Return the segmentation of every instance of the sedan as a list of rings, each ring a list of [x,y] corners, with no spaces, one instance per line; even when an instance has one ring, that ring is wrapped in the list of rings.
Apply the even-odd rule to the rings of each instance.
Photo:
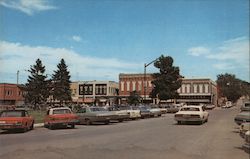
[[[180,124],[183,122],[199,122],[201,124],[208,121],[208,119],[209,113],[205,110],[204,106],[196,106],[188,105],[190,106],[185,106],[180,109],[175,115],[175,119],[179,125]]]
[[[116,120],[119,116],[117,115],[113,112],[108,111],[102,107],[84,107],[80,109],[76,112],[76,113],[79,119],[79,123],[82,124],[90,125],[94,123],[102,123],[109,124],[110,122],[110,120]]]
[[[45,117],[44,122],[44,127],[46,127],[50,129],[53,129],[57,127],[66,127],[70,126],[71,128],[75,128],[75,126],[78,122],[78,117],[74,114],[73,113],[70,108],[66,107],[54,107],[56,108],[52,108],[48,109],[47,114]]]
[[[245,122],[250,122],[250,111],[243,111],[241,112],[235,116],[234,120],[236,124],[237,123],[239,125],[240,125]]]
[[[0,129],[5,130],[11,130],[15,129],[22,130],[24,132],[26,132],[28,130],[32,130],[34,126],[34,118],[30,116],[26,110],[5,110],[0,113]]]

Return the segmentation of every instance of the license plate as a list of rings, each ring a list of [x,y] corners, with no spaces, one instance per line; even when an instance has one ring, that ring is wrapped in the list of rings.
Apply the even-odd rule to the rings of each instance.
[[[189,118],[191,116],[189,115],[184,115],[185,118]]]

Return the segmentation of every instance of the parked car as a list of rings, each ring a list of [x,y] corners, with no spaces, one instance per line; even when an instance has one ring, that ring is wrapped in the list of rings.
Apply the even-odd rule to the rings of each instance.
[[[240,125],[245,122],[250,122],[250,111],[243,111],[239,113],[235,116],[234,120],[236,124],[237,123],[239,125]]]
[[[225,104],[225,105],[222,106],[222,108],[231,108],[233,105],[231,101],[227,101]]]
[[[130,116],[129,113],[125,112],[127,111],[121,110],[117,107],[115,106],[110,106],[112,107],[108,107],[108,111],[110,111],[114,113],[116,115],[118,115],[112,120],[116,120],[120,122],[121,122],[125,120],[129,119]]]
[[[54,107],[56,108],[52,108],[48,109],[44,120],[44,127],[51,129],[53,129],[59,127],[66,127],[70,126],[71,128],[75,128],[75,126],[79,121],[78,122],[78,117],[72,112],[70,108],[66,107]]]
[[[181,106],[180,105],[176,105],[172,104],[173,105],[168,105],[164,107],[167,109],[167,113],[174,113],[178,112]]]
[[[245,134],[245,144],[243,145],[243,149],[248,153],[250,154],[250,131],[247,131]]]
[[[246,101],[248,102],[244,102],[240,109],[242,110],[240,111],[250,111],[250,101]]]
[[[0,129],[5,130],[21,130],[24,132],[29,131],[27,130],[32,130],[34,126],[34,118],[31,116],[29,114],[26,110],[19,109],[17,110],[5,110],[0,113]]]
[[[157,107],[155,107],[147,106],[147,108],[150,112],[150,117],[155,117],[163,115],[162,114],[161,109]]]
[[[119,106],[120,111],[121,110],[125,110],[130,116],[130,119],[134,120],[137,119],[141,118],[141,116],[139,108],[134,106]]]
[[[204,106],[198,106],[191,105],[187,106],[183,106],[175,115],[175,119],[179,125],[180,124],[183,122],[199,122],[201,124],[208,121],[209,113],[206,111]]]
[[[246,123],[242,123],[240,126],[240,131],[239,129],[240,135],[243,139],[245,137],[245,133],[248,131],[250,131],[250,122],[244,122]]]
[[[108,111],[102,107],[84,107],[82,108],[76,112],[77,115],[79,119],[79,124],[83,124],[90,125],[94,123],[102,123],[109,124],[110,122],[110,120],[117,120],[119,116],[117,115],[113,112]]]
[[[206,104],[205,107],[206,110],[210,110],[215,108],[215,105],[211,104]]]
[[[139,107],[141,117],[142,119],[150,117],[151,113],[150,110],[148,110],[146,106],[139,106],[138,109]]]

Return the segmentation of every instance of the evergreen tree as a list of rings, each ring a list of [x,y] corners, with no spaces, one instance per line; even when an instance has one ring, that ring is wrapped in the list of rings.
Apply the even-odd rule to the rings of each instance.
[[[34,109],[40,109],[41,104],[43,104],[46,102],[47,98],[49,95],[47,87],[46,75],[44,75],[45,71],[45,66],[43,66],[42,62],[40,59],[36,59],[36,64],[30,67],[30,70],[28,70],[31,74],[32,75],[28,76],[28,81],[26,85],[26,90],[25,101],[29,103],[34,105]]]
[[[154,98],[158,97],[161,100],[176,99],[179,95],[177,91],[181,86],[181,80],[182,76],[179,73],[179,67],[173,66],[173,58],[169,56],[164,57],[166,56],[161,55],[158,60],[154,63],[154,66],[159,69],[159,73],[154,73],[153,76],[155,80],[152,81],[152,83],[154,86],[154,87],[151,93],[151,96]]]
[[[64,59],[61,59],[60,63],[57,66],[58,70],[54,72],[52,80],[53,86],[53,98],[59,101],[61,106],[63,102],[70,101],[72,100],[71,97],[70,81],[70,77],[69,72],[67,69],[67,65],[65,63]]]

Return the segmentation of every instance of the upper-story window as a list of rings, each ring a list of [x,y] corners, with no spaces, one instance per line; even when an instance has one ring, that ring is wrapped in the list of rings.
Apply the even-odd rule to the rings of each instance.
[[[127,91],[130,91],[130,81],[127,81],[126,85],[127,83]]]
[[[124,82],[122,80],[121,85],[121,91],[124,91]]]
[[[95,94],[98,95],[107,95],[107,84],[96,84],[95,89]]]

